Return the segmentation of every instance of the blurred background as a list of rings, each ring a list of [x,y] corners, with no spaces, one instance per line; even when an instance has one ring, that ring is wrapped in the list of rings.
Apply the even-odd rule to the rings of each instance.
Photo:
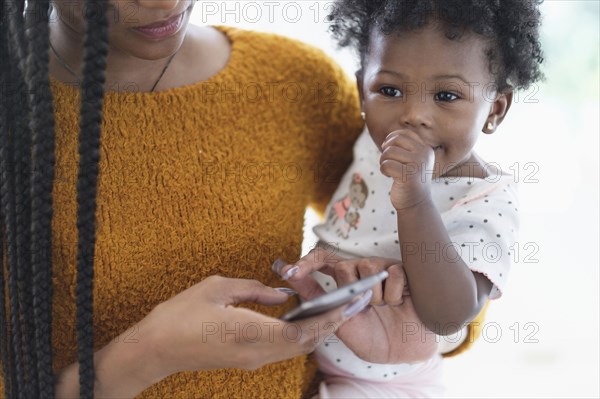
[[[521,232],[508,288],[501,299],[491,304],[482,337],[471,350],[446,362],[447,397],[508,398],[599,397],[599,140],[600,78],[599,59],[600,37],[600,1],[547,0],[541,7],[543,18],[542,38],[545,57],[544,70],[547,80],[518,95],[504,123],[494,135],[482,135],[475,150],[486,160],[496,162],[505,170],[514,174],[520,185]],[[349,51],[338,51],[328,34],[326,19],[331,3],[326,1],[229,1],[200,1],[195,7],[191,22],[197,25],[229,25],[248,29],[273,32],[295,38],[321,48],[330,55],[352,76],[357,66],[354,55]],[[305,253],[316,240],[309,229],[318,219],[308,211]]]

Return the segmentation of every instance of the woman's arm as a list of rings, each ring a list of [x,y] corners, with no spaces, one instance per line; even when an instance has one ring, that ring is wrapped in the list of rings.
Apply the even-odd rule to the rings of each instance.
[[[331,334],[351,316],[342,306],[324,314],[304,319],[294,323],[294,330],[299,332],[293,340],[288,338],[289,323],[234,305],[249,302],[265,305],[281,304],[288,299],[288,295],[255,280],[235,279],[211,276],[157,306],[135,326],[138,342],[126,342],[127,331],[95,353],[95,394],[99,397],[132,397],[175,372],[235,368],[253,370],[262,366],[311,352],[324,339]],[[55,385],[56,396],[60,398],[79,398],[79,363],[75,363],[58,372]],[[248,339],[242,334],[233,337],[231,332],[246,325],[261,329],[257,339]]]
[[[154,350],[157,346],[157,342],[145,325],[144,320],[133,327],[140,338],[133,342],[127,341],[128,331],[122,334],[94,354],[95,383],[94,396],[101,398],[117,398],[134,397],[148,387],[158,382],[167,376],[162,373],[158,365],[158,360]],[[57,398],[79,398],[79,363],[74,363],[59,371],[55,377],[55,394]]]

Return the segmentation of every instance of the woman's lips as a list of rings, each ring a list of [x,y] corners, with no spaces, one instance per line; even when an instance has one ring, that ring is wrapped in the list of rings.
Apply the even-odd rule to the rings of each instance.
[[[145,26],[132,28],[133,30],[142,34],[143,35],[153,39],[159,39],[171,36],[175,34],[179,31],[182,26],[183,18],[185,14],[185,11],[165,21],[160,22],[151,24]]]

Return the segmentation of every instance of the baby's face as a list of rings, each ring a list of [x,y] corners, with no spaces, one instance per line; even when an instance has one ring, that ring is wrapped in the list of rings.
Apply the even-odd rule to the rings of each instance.
[[[466,34],[458,40],[449,40],[443,32],[431,26],[420,30],[398,34],[386,35],[373,31],[370,40],[370,49],[364,63],[362,76],[358,82],[368,127],[373,140],[380,149],[389,133],[399,130],[411,130],[418,134],[420,138],[434,150],[436,166],[441,171],[468,160],[477,138],[488,121],[496,102],[496,91],[485,54],[487,43],[483,38],[474,34]]]

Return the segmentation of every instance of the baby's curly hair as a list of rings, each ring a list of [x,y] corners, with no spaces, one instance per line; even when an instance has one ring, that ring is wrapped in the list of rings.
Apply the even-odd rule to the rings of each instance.
[[[456,39],[462,32],[471,31],[491,40],[495,45],[486,51],[491,72],[500,91],[511,87],[515,89],[526,89],[533,83],[544,78],[539,65],[544,61],[539,38],[540,14],[538,6],[543,0],[337,0],[328,18],[331,22],[330,30],[341,47],[353,46],[358,52],[363,65],[368,52],[369,36],[374,28],[385,34],[398,33],[419,29],[432,21],[440,23],[449,39]]]

